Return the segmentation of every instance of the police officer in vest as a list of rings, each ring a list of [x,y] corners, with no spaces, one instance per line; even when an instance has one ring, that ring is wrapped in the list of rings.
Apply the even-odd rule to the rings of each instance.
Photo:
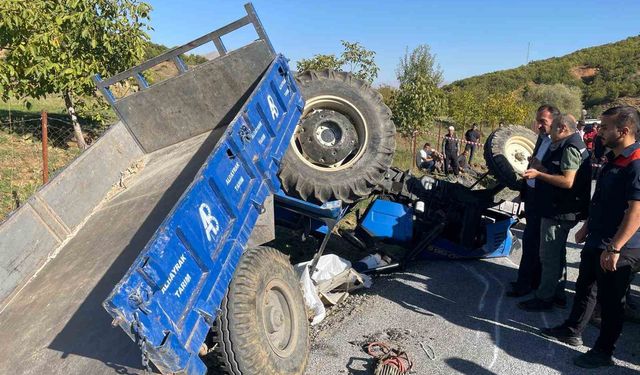
[[[640,262],[640,145],[636,142],[640,129],[640,113],[632,107],[622,106],[609,109],[602,114],[602,123],[599,131],[605,146],[612,149],[607,155],[607,161],[600,172],[590,209],[588,219],[576,234],[576,243],[586,242],[581,254],[581,259],[572,310],[568,319],[560,326],[542,330],[543,335],[556,339],[574,346],[582,345],[581,335],[593,311],[596,301],[594,290],[597,289],[597,298],[601,306],[601,325],[600,334],[593,348],[586,353],[575,358],[574,363],[580,367],[593,368],[613,365],[612,356],[616,342],[621,333],[624,319],[625,294],[629,288],[633,270],[637,268]]]
[[[541,311],[550,310],[555,303],[561,306],[566,306],[566,298],[564,288],[563,272],[566,267],[566,243],[569,232],[577,223],[587,217],[590,198],[591,180],[591,167],[589,154],[583,141],[578,132],[575,119],[569,115],[562,115],[551,124],[551,145],[540,163],[532,163],[532,167],[525,172],[524,177],[528,179],[536,179],[536,195],[539,206],[541,219],[540,245],[541,279],[534,298],[517,304],[520,308],[529,311]]]

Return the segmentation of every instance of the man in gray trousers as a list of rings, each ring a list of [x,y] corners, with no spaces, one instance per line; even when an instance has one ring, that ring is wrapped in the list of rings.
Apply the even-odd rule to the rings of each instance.
[[[569,232],[577,223],[587,217],[590,198],[591,182],[591,167],[589,155],[584,142],[577,131],[576,121],[572,116],[564,115],[554,121],[551,128],[551,137],[552,143],[541,162],[536,162],[525,172],[524,177],[528,179],[536,179],[536,194],[539,204],[541,218],[540,257],[542,271],[540,284],[536,292],[535,298],[521,302],[517,305],[522,309],[528,311],[545,311],[553,308],[554,300],[566,300],[562,279],[566,264],[566,243]]]

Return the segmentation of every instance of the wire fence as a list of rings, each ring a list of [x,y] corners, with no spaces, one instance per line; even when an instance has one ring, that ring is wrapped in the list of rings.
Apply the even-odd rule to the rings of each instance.
[[[418,169],[416,165],[417,154],[425,143],[429,143],[434,150],[441,151],[443,139],[446,132],[442,131],[439,134],[437,128],[436,130],[416,132],[413,137],[399,136],[396,138],[397,142],[396,151],[394,158],[394,166],[404,170],[411,170],[415,173],[421,173]],[[474,157],[472,162],[473,166],[479,170],[483,170],[487,167],[483,157],[483,139],[475,143],[475,150]],[[464,137],[454,138],[458,144],[459,154],[464,151],[468,143],[474,143],[464,140]]]
[[[46,182],[46,178],[51,178],[77,157],[82,151],[77,146],[71,121],[60,114],[48,115],[44,112],[42,116],[34,117],[14,117],[10,116],[0,121],[0,221],[4,220],[8,213],[22,205],[36,190]],[[97,138],[103,130],[93,128],[86,132],[89,140]],[[43,116],[47,116],[47,121],[43,122]]]

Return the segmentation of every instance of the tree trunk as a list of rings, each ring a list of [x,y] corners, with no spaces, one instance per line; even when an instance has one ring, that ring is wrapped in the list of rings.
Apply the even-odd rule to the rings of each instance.
[[[88,147],[85,142],[81,127],[78,121],[73,105],[73,101],[70,92],[66,91],[63,94],[64,101],[73,126],[74,134],[78,147],[83,150]]]

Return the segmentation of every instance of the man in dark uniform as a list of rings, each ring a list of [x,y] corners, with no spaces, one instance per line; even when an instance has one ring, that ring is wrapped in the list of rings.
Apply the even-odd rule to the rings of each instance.
[[[552,144],[539,165],[534,165],[523,174],[526,179],[536,179],[536,196],[541,199],[538,204],[541,217],[540,242],[541,279],[534,298],[517,304],[522,309],[528,311],[541,311],[550,310],[556,302],[566,306],[563,273],[566,267],[566,243],[569,232],[579,221],[586,218],[589,205],[591,185],[591,167],[590,158],[583,141],[577,131],[575,119],[569,115],[562,115],[559,120],[553,122],[551,132]]]
[[[468,163],[471,164],[475,153],[476,147],[476,143],[478,143],[480,139],[480,134],[478,130],[478,125],[475,123],[473,123],[472,128],[468,130],[465,134],[465,139],[468,143],[467,142],[464,151],[468,152],[469,156]]]
[[[453,126],[449,126],[448,133],[444,137],[442,145],[443,153],[445,158],[444,161],[444,165],[445,175],[449,176],[449,166],[453,170],[453,174],[457,176],[459,175],[458,154],[458,140],[455,139],[455,130]]]
[[[534,178],[525,182],[521,191],[521,198],[525,205],[525,215],[526,225],[523,232],[522,247],[522,255],[519,266],[517,280],[512,283],[512,288],[507,292],[507,296],[512,297],[518,297],[526,295],[538,287],[540,280],[541,267],[539,254],[540,240],[540,217],[536,195],[536,182]],[[561,112],[556,108],[549,105],[541,105],[536,112],[536,124],[539,133],[530,164],[539,164],[548,150],[551,143],[550,135],[552,122],[560,118]]]
[[[624,319],[625,296],[631,281],[633,270],[637,268],[640,261],[640,146],[637,142],[637,137],[640,131],[640,113],[632,107],[622,106],[609,109],[602,114],[602,123],[600,131],[605,146],[611,148],[598,179],[591,205],[588,219],[576,234],[576,243],[586,242],[581,254],[581,259],[572,310],[568,319],[560,326],[542,330],[543,334],[574,346],[581,345],[581,334],[586,326],[596,303],[595,289],[597,289],[597,299],[601,305],[601,325],[600,334],[593,348],[586,353],[575,358],[574,362],[578,367],[593,368],[613,365],[612,356],[616,342],[621,332]]]

